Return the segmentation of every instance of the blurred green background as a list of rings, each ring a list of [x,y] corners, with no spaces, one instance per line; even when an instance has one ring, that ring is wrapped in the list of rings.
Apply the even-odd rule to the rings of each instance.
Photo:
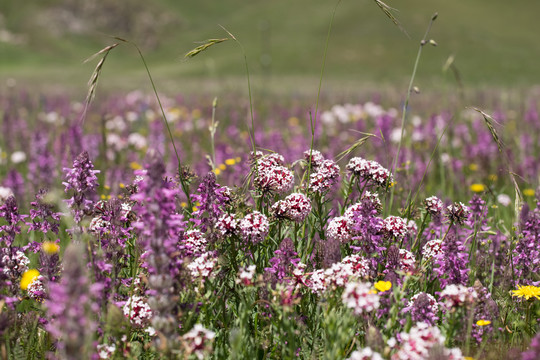
[[[174,91],[203,89],[208,84],[235,84],[245,80],[243,58],[238,46],[231,41],[216,45],[193,59],[185,61],[183,55],[206,39],[228,37],[218,24],[227,28],[243,43],[254,80],[270,84],[274,89],[317,88],[328,26],[336,1],[322,0],[182,0],[24,0],[1,0],[0,5],[0,80],[15,79],[18,83],[49,87],[53,86],[83,88],[97,61],[83,65],[83,60],[113,42],[111,35],[123,37],[138,44],[147,58],[151,70],[161,86]],[[388,0],[387,4],[399,10],[394,13],[407,31],[408,36],[395,27],[372,0],[343,0],[338,7],[330,39],[325,80],[336,88],[402,86],[409,79],[420,40],[433,13],[440,13],[430,35],[439,45],[425,48],[417,77],[419,86],[454,86],[455,80],[451,73],[442,71],[443,65],[451,55],[467,88],[498,87],[530,87],[540,83],[540,23],[537,18],[540,11],[539,0],[412,0],[406,1]],[[113,50],[106,62],[100,86],[125,88],[138,87],[146,83],[144,70],[133,48],[123,46]]]

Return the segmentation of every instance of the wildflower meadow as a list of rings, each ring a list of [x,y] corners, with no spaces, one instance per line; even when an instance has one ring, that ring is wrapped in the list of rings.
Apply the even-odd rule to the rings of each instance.
[[[491,359],[540,360],[540,98],[533,92],[522,98],[483,93],[473,97],[419,93],[413,82],[422,56],[438,44],[428,36],[438,17],[431,17],[425,38],[417,40],[418,52],[409,87],[399,97],[373,92],[370,96],[258,97],[252,93],[248,61],[239,38],[225,29],[228,38],[211,39],[187,53],[186,58],[204,57],[207,49],[228,41],[236,44],[245,61],[247,90],[220,98],[162,94],[138,45],[119,38],[96,54],[86,100],[67,95],[45,94],[13,86],[0,91],[0,355],[6,359],[348,359],[352,360]],[[118,47],[134,47],[152,87],[150,91],[132,90],[98,97],[99,83],[108,81],[102,72]],[[399,25],[391,7],[374,0],[388,26]],[[488,99],[489,107],[478,107],[478,98]],[[321,71],[318,95],[325,73]]]

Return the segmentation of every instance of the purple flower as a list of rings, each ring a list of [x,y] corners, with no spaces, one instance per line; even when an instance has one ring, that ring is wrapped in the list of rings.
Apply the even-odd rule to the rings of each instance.
[[[57,340],[57,348],[61,358],[70,359],[79,359],[82,354],[89,353],[85,349],[95,334],[96,325],[89,315],[100,311],[93,299],[101,286],[101,284],[91,284],[85,270],[84,249],[78,245],[72,245],[66,249],[63,263],[64,271],[61,283],[49,283],[49,299],[45,303],[50,320],[45,329]]]
[[[60,220],[61,213],[53,211],[53,205],[46,202],[47,191],[41,188],[35,197],[36,201],[31,202],[30,217],[32,221],[27,223],[29,226],[29,231],[39,231],[45,234],[50,231],[58,235],[59,230]]]
[[[521,354],[522,358],[520,359],[525,360],[536,360],[540,358],[540,334],[537,334],[531,341],[531,342],[527,351],[526,351]]]
[[[460,239],[454,232],[448,233],[441,246],[441,252],[436,257],[435,264],[438,266],[433,268],[440,282],[441,288],[444,289],[449,284],[457,284],[466,285],[468,280],[468,254],[465,247]]]
[[[18,209],[17,203],[14,196],[10,196],[0,207],[0,216],[4,218],[7,224],[0,226],[0,242],[4,242],[6,246],[10,247],[14,240],[16,235],[21,232],[21,227],[17,224],[27,217],[26,215],[20,215]]]
[[[66,182],[63,182],[66,194],[70,190],[72,190],[73,196],[69,199],[66,202],[73,212],[75,222],[78,224],[86,212],[90,211],[92,207],[95,190],[98,185],[96,174],[100,171],[94,170],[94,165],[90,160],[87,152],[85,150],[74,160],[72,169],[64,168]]]

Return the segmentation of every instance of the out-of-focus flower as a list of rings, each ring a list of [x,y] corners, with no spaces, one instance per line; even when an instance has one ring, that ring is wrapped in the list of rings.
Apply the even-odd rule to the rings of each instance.
[[[100,359],[104,359],[104,360],[112,358],[116,350],[116,346],[113,344],[109,345],[105,344],[100,344],[96,346],[98,358]]]
[[[440,298],[445,304],[447,308],[450,308],[469,305],[476,301],[477,297],[477,294],[474,288],[461,285],[452,284],[447,286],[440,294]]]
[[[502,205],[506,207],[510,205],[511,201],[511,199],[508,195],[504,194],[499,194],[497,197],[497,202]]]
[[[27,290],[28,286],[37,279],[40,275],[39,271],[35,269],[29,269],[23,273],[20,283],[20,285],[21,289],[26,290]]]
[[[27,158],[26,153],[25,153],[22,151],[16,151],[12,153],[10,158],[12,163],[17,164],[24,162]]]
[[[470,190],[476,193],[480,193],[485,191],[486,189],[485,185],[477,183],[475,183],[470,186]]]
[[[375,289],[376,289],[381,292],[384,292],[390,290],[392,287],[392,283],[389,281],[381,281],[383,280],[376,282],[374,285]]]
[[[383,360],[383,357],[378,353],[374,351],[369,347],[366,347],[359,351],[358,350],[351,353],[350,357],[345,360]]]
[[[209,252],[207,252],[202,254],[196,258],[187,266],[190,271],[193,278],[199,278],[203,281],[208,278],[212,277],[214,274],[214,270],[216,266],[217,262],[217,258],[216,258]]]
[[[432,295],[428,293],[421,292],[416,294],[410,299],[407,308],[403,311],[407,310],[407,312],[411,314],[411,318],[413,322],[425,322],[433,327],[438,319],[437,314],[439,310],[439,306],[437,301]]]
[[[354,282],[349,282],[346,286],[342,296],[342,299],[345,306],[354,310],[355,314],[359,315],[366,312],[370,312],[378,308],[380,303],[379,298],[375,291],[373,291],[370,283]]]
[[[517,290],[512,290],[512,296],[516,296],[520,298],[524,298],[527,300],[534,298],[540,300],[540,287],[529,285],[525,286],[519,285]]]
[[[200,324],[196,324],[191,330],[182,337],[186,352],[194,355],[200,360],[204,359],[212,350],[212,343],[215,336],[215,333],[205,328]]]
[[[246,268],[242,268],[239,273],[237,278],[236,281],[237,284],[241,284],[245,286],[248,286],[253,285],[254,281],[254,277],[256,273],[256,265],[251,265]]]

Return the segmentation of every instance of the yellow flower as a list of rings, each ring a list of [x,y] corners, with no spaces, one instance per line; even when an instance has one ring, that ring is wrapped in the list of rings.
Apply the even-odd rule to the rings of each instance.
[[[119,183],[119,187],[123,189],[124,187],[125,189],[125,184],[123,183]]]
[[[212,171],[216,174],[214,175],[219,175],[221,172],[222,171],[218,168],[217,168]]]
[[[229,166],[235,165],[236,161],[234,158],[230,158],[225,160],[225,164]]]
[[[20,286],[22,290],[26,290],[31,283],[35,280],[37,279],[40,274],[38,270],[34,269],[29,269],[31,270],[28,270],[23,274],[21,279]]]
[[[473,357],[466,356],[465,355],[464,360],[475,360]]]
[[[187,205],[187,203],[185,202],[181,202],[181,207],[185,208]]]
[[[299,125],[299,120],[298,118],[293,116],[288,119],[289,126],[294,127]]]
[[[138,170],[142,169],[142,167],[139,163],[135,162],[131,162],[130,164],[130,168],[134,170]]]
[[[55,254],[59,252],[60,246],[54,242],[50,241],[45,241],[42,245],[42,249],[47,255],[51,255]]]
[[[498,180],[498,176],[495,174],[490,174],[489,177],[488,177],[491,182],[496,182]]]
[[[374,286],[378,291],[383,292],[391,289],[392,285],[393,284],[389,281],[378,281],[378,282],[374,284]]]
[[[475,323],[479,326],[485,326],[491,324],[491,321],[487,320],[480,319],[482,320],[479,320]]]
[[[235,159],[237,163],[241,162],[241,157],[236,157]]]
[[[226,169],[226,165],[224,164],[220,164],[219,167],[219,169],[224,170]]]
[[[472,163],[469,165],[469,169],[472,171],[477,171],[478,169],[478,165],[474,163]]]
[[[516,290],[512,290],[513,294],[512,296],[517,296],[521,298],[525,297],[526,301],[533,297],[540,300],[540,287],[533,286],[529,285],[525,286],[518,285],[518,289]]]
[[[474,192],[479,193],[485,191],[485,186],[483,184],[475,183],[470,186],[470,190]]]
[[[531,197],[535,196],[535,190],[530,188],[529,188],[523,190],[523,194],[526,196]]]

